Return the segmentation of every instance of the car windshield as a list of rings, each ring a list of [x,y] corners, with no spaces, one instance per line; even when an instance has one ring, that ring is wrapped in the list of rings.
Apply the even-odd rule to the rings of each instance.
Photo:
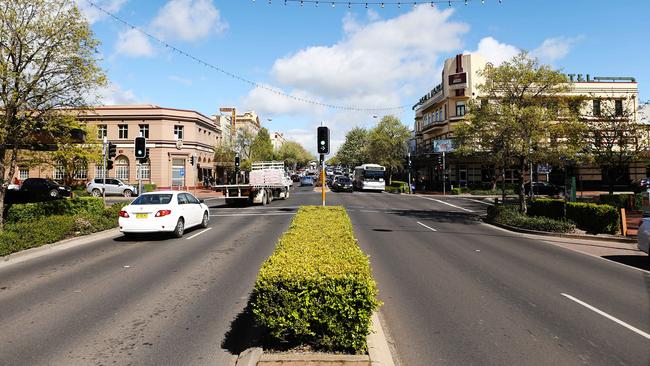
[[[147,194],[139,197],[131,203],[134,205],[154,205],[169,204],[172,198],[172,194]]]
[[[349,178],[341,177],[342,178],[337,178],[337,182],[341,184],[346,184],[351,183],[351,182]]]

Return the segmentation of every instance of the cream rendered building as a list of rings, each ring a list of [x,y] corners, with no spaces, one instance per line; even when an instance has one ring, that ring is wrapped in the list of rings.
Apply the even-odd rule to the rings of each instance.
[[[272,135],[270,136],[274,151],[278,151],[285,142],[287,141],[284,136],[283,133],[277,131],[270,134]]]

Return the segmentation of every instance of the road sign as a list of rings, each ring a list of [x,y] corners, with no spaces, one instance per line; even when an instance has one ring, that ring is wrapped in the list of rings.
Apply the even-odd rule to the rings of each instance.
[[[185,175],[185,168],[181,168],[179,171],[179,175],[182,177],[186,176]]]
[[[437,153],[446,152],[451,152],[454,150],[452,140],[448,139],[441,139],[439,140],[433,140],[433,152]]]
[[[537,165],[537,173],[540,174],[549,174],[552,170],[552,168],[550,164],[541,164]]]

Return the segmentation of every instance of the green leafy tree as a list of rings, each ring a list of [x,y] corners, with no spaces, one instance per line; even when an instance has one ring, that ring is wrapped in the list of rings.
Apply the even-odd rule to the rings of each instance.
[[[298,168],[307,166],[310,161],[314,160],[314,156],[310,153],[300,144],[296,142],[292,141],[286,141],[280,148],[277,153],[276,159],[285,161],[286,166],[294,170]]]
[[[520,211],[525,213],[527,209],[524,191],[524,181],[532,164],[558,162],[576,157],[580,150],[584,126],[578,119],[581,100],[565,96],[571,87],[564,75],[547,65],[540,65],[537,60],[522,52],[500,66],[489,64],[478,74],[484,78],[484,83],[477,86],[482,100],[469,103],[467,121],[454,127],[457,150],[463,154],[477,154],[505,169],[512,166],[517,168],[519,183],[519,197]]]
[[[368,150],[369,132],[365,129],[358,126],[347,132],[344,143],[339,148],[336,155],[336,159],[343,165],[352,168],[368,162]]]
[[[6,188],[15,171],[20,147],[33,143],[38,132],[47,129],[56,130],[56,116],[62,108],[78,108],[87,105],[85,98],[105,82],[105,78],[96,61],[98,41],[94,39],[91,29],[79,11],[73,0],[16,0],[0,2],[0,108],[3,112],[0,118],[0,191],[0,228],[2,224],[2,216]]]
[[[388,185],[392,180],[392,174],[402,168],[407,152],[407,144],[411,135],[407,126],[403,125],[397,117],[390,115],[383,117],[381,121],[369,132],[368,139],[368,155],[377,163],[386,167],[388,174]]]
[[[262,127],[257,134],[253,140],[251,146],[251,159],[254,161],[268,161],[273,159],[274,155],[274,151],[269,132],[266,128]]]
[[[236,134],[235,147],[234,145],[235,151],[239,153],[242,160],[250,160],[252,152],[251,151],[253,141],[255,137],[248,129],[238,128]]]
[[[102,149],[101,142],[96,139],[97,134],[95,129],[88,127],[85,123],[81,123],[77,120],[69,116],[63,116],[58,119],[57,132],[60,136],[56,138],[57,149],[47,155],[49,165],[63,170],[64,174],[63,180],[65,184],[71,185],[75,183],[76,179],[75,177],[77,172],[87,169],[89,162],[102,162]],[[85,137],[80,139],[81,135]]]

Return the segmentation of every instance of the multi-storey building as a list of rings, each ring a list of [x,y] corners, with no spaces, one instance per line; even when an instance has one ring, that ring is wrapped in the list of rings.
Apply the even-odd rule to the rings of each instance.
[[[416,172],[416,183],[420,189],[441,190],[444,173],[448,184],[458,187],[491,182],[493,169],[481,161],[458,157],[451,153],[447,155],[446,172],[439,169],[439,156],[434,151],[434,146],[442,140],[454,139],[454,126],[465,120],[466,108],[468,100],[481,97],[479,87],[483,81],[478,72],[486,66],[486,60],[479,54],[458,55],[446,60],[442,72],[442,82],[421,98],[413,107],[415,114],[414,128],[415,132],[415,148],[411,151]],[[567,74],[571,84],[571,89],[568,94],[585,98],[589,103],[585,105],[582,118],[587,122],[594,119],[594,113],[600,113],[600,108],[611,105],[614,109],[634,121],[638,120],[638,88],[634,78],[622,77],[593,77],[581,74]],[[578,168],[577,178],[582,187],[596,187],[602,184],[601,167],[583,166]],[[646,176],[650,170],[644,162],[636,162],[629,166],[624,181]],[[555,168],[547,178],[563,185],[564,170]],[[506,182],[515,182],[518,176],[515,169],[506,169]],[[547,179],[546,175],[535,179]]]
[[[97,141],[106,140],[116,145],[117,156],[113,158],[113,169],[108,171],[107,175],[128,182],[135,183],[141,178],[142,182],[155,184],[160,188],[195,187],[201,183],[204,176],[214,176],[214,148],[221,137],[221,129],[209,118],[195,111],[160,107],[153,105],[115,105],[113,106],[102,106],[78,112],[78,119],[93,127],[97,134]],[[30,168],[19,165],[16,177],[22,180],[31,177],[46,177],[56,179],[62,179],[62,171],[56,167],[40,166]],[[76,178],[82,181],[103,176],[102,164],[90,162],[86,170],[77,172]],[[148,158],[141,162],[134,156],[134,138],[143,135],[147,140]]]
[[[274,151],[278,151],[283,144],[287,141],[284,136],[283,133],[277,131],[270,134],[272,135],[270,136]]]
[[[236,116],[235,125],[235,129],[245,129],[252,133],[255,137],[261,128],[260,118],[258,116],[255,111],[247,111],[242,114]]]

